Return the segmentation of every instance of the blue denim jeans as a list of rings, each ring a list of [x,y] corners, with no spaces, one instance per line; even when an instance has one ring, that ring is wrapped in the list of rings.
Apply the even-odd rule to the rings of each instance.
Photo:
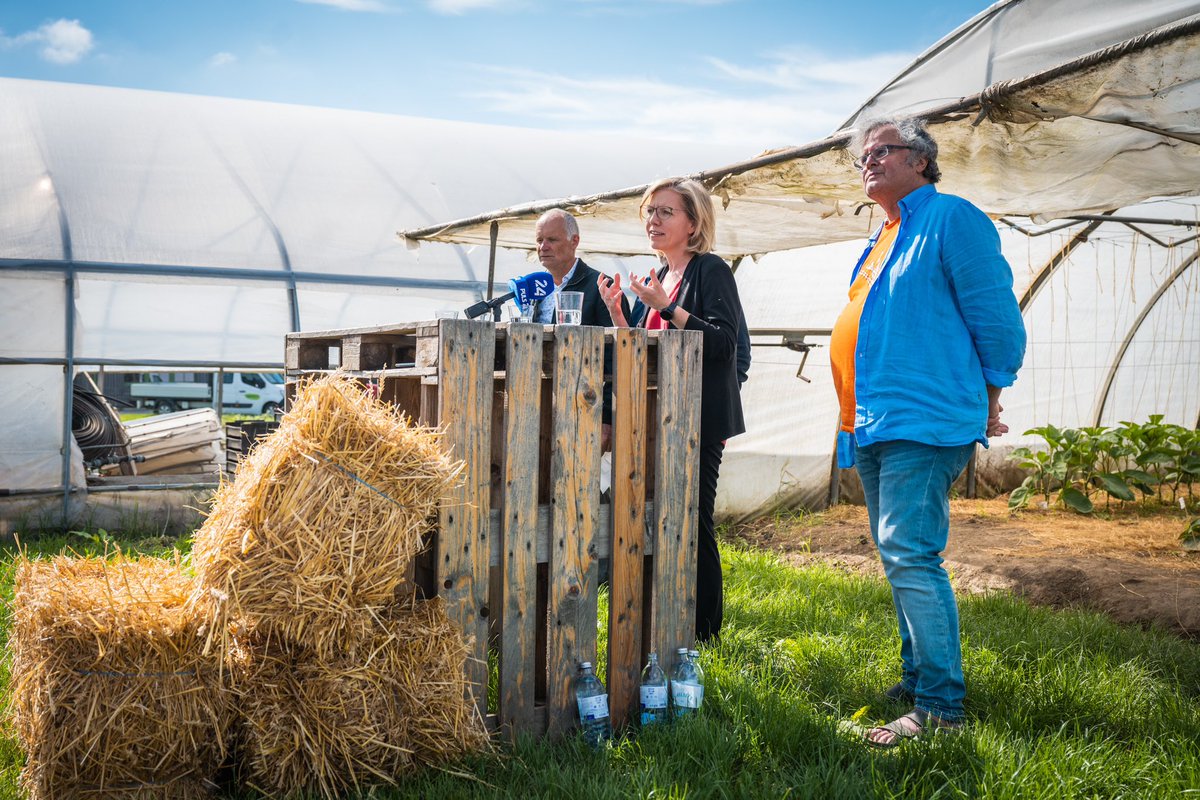
[[[946,547],[949,530],[948,490],[971,456],[975,444],[941,447],[909,441],[889,441],[856,448],[856,466],[863,484],[872,535],[890,584],[899,625],[902,665],[901,683],[916,697],[915,707],[951,722],[963,719],[964,684],[957,604],[940,554]]]

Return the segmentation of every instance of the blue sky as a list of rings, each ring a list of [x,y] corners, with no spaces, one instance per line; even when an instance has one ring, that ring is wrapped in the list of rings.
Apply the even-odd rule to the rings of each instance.
[[[803,143],[831,133],[864,99],[927,47],[990,4],[982,0],[928,0],[922,3],[852,3],[769,0],[220,0],[193,2],[182,0],[4,0],[0,5],[0,75],[252,99],[561,130],[582,130],[764,147]]]

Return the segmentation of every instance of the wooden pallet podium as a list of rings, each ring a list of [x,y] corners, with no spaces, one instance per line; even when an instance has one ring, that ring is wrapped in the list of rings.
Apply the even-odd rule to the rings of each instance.
[[[474,641],[468,671],[474,694],[490,724],[507,732],[558,735],[575,728],[577,716],[571,686],[579,661],[597,661],[598,561],[610,558],[607,679],[613,724],[621,725],[636,717],[641,669],[651,649],[669,666],[676,648],[694,642],[701,359],[702,335],[687,331],[657,331],[458,320],[442,320],[376,328],[288,334],[286,352],[290,398],[297,378],[338,368],[377,387],[381,396],[424,424],[442,426],[453,455],[465,462],[464,478],[455,496],[445,503],[425,562],[416,567],[415,579],[425,592],[443,597],[451,616]],[[606,347],[611,353],[613,398],[612,481],[607,500],[601,499],[602,409]],[[487,707],[488,643],[496,650],[499,680],[490,715]]]

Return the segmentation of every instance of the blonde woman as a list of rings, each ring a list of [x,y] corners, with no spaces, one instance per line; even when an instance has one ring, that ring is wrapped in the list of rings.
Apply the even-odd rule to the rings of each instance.
[[[710,251],[715,242],[715,217],[710,194],[704,186],[692,179],[663,179],[649,187],[643,195],[640,211],[650,243],[663,264],[643,281],[633,280],[630,288],[638,299],[627,318],[621,306],[622,290],[619,274],[610,281],[603,275],[597,283],[616,327],[638,326],[649,329],[675,328],[702,331],[703,337],[700,451],[699,534],[697,552],[697,640],[704,643],[719,635],[723,613],[722,575],[713,519],[715,497],[725,440],[745,431],[737,371],[738,335],[744,319],[734,275],[728,264]]]

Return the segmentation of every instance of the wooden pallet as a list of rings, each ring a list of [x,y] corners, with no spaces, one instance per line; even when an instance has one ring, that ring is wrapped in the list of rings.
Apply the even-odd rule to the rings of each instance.
[[[445,427],[445,443],[466,465],[463,484],[441,509],[435,542],[414,574],[423,591],[442,596],[451,615],[474,641],[468,676],[481,709],[495,728],[555,736],[575,728],[576,712],[571,687],[578,661],[595,661],[599,559],[610,558],[608,684],[613,722],[620,726],[635,716],[641,667],[652,649],[666,662],[675,649],[694,642],[700,392],[702,334],[688,331],[657,331],[454,320],[287,335],[288,399],[302,377],[338,368],[360,379],[421,423]],[[610,354],[614,402],[612,486],[606,503],[600,493],[601,416],[606,348]],[[500,691],[489,709],[486,701],[488,645],[497,649]]]
[[[143,457],[144,461],[137,464],[138,475],[163,474],[202,474],[212,476],[219,475],[224,459],[221,425],[215,411],[210,408],[201,408],[132,420],[123,424],[130,439],[130,450],[133,455]]]

